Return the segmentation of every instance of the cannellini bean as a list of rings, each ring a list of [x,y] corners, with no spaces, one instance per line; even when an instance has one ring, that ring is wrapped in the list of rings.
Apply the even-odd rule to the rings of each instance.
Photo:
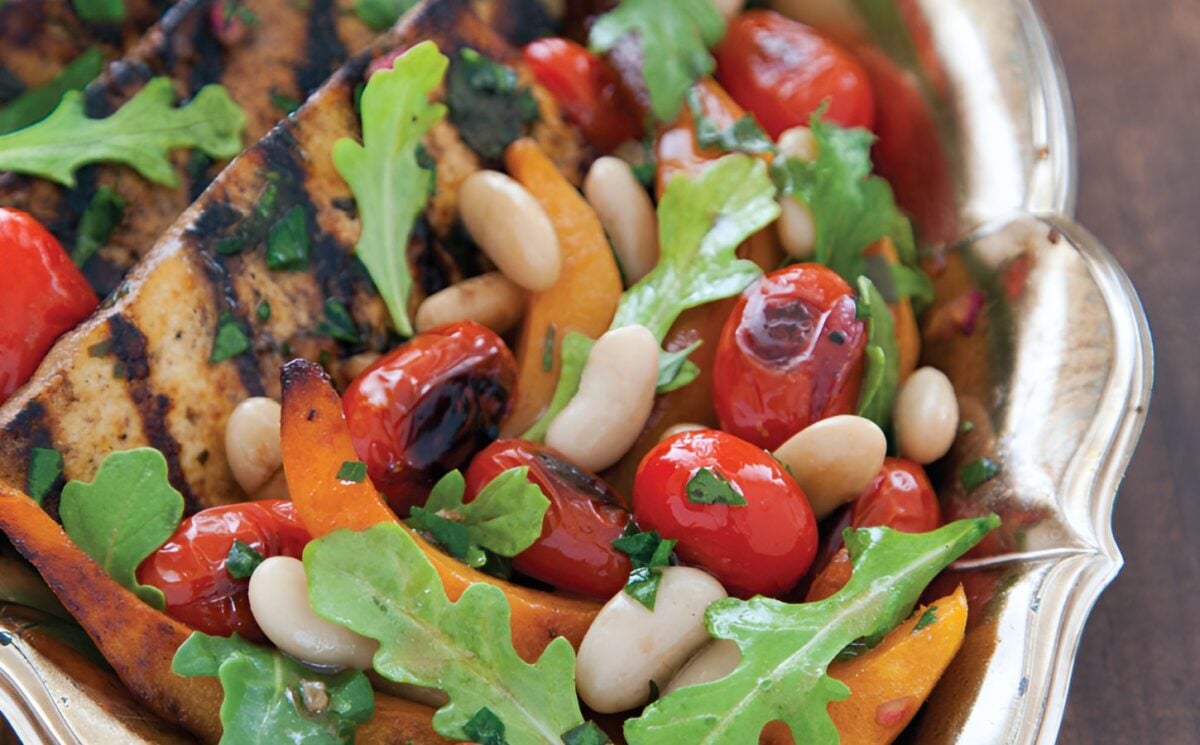
[[[630,284],[635,283],[651,271],[659,260],[658,231],[656,213],[648,195],[626,162],[616,157],[605,156],[596,160],[585,178],[583,190],[588,201],[595,210],[610,239],[626,280]]]
[[[873,421],[853,415],[839,415],[816,422],[790,438],[775,451],[775,457],[785,464],[807,497],[818,520],[827,516],[839,506],[856,498],[866,489],[883,465],[887,446],[886,436]]]
[[[659,441],[665,440],[676,435],[687,432],[704,430],[709,428],[696,423],[686,422],[682,422],[671,426],[664,431],[660,437]]]
[[[745,5],[745,0],[713,0],[713,5],[721,14],[726,21],[730,20],[741,12]]]
[[[545,442],[585,469],[598,472],[617,462],[634,443],[650,414],[653,403],[658,373],[658,342],[650,331],[642,326],[627,326],[606,332],[595,344],[584,368],[577,394],[552,422],[546,434]]]
[[[661,691],[664,697],[679,688],[716,681],[727,676],[735,670],[740,661],[741,655],[740,650],[736,643],[728,640],[718,639],[712,641],[697,652],[670,681],[666,688]]]
[[[416,331],[422,332],[447,323],[470,320],[479,323],[500,334],[510,330],[520,319],[524,310],[526,292],[499,272],[492,272],[469,278],[427,297],[419,306],[415,316]]]
[[[254,571],[249,581],[249,599],[253,617],[268,639],[284,652],[302,661],[318,665],[370,669],[378,643],[341,626],[321,618],[311,609],[304,566],[300,560],[285,555],[266,558]]]
[[[555,284],[561,273],[561,252],[557,236],[546,212],[534,197],[519,183],[505,174],[489,170],[482,170],[472,174],[463,181],[458,194],[460,215],[466,228],[483,251],[511,281],[531,291],[543,291]]]
[[[921,367],[911,374],[901,387],[893,408],[893,422],[901,455],[923,465],[936,461],[948,452],[956,437],[959,419],[959,408],[953,385],[944,373],[932,367]]]
[[[267,491],[277,493],[282,471],[282,462],[280,446],[281,416],[281,405],[272,399],[261,397],[252,397],[241,402],[234,409],[226,423],[225,438],[226,458],[235,479],[245,492],[252,497],[261,497],[260,492]],[[275,481],[275,487],[267,489]]]
[[[648,700],[651,680],[661,687],[666,684],[694,651],[710,639],[704,620],[705,611],[710,604],[727,596],[718,580],[698,569],[687,567],[670,567],[663,570],[653,613],[625,592],[620,592],[606,603],[587,632],[579,648],[576,666],[576,684],[580,698],[592,709],[601,713],[619,712],[644,704]]]
[[[819,151],[819,147],[815,136],[810,128],[805,126],[797,126],[788,129],[781,133],[777,141],[778,149],[787,156],[810,162],[817,159]]]
[[[776,222],[776,231],[781,245],[789,256],[799,259],[809,259],[814,252],[816,239],[816,226],[811,210],[806,204],[791,196],[782,196],[778,201],[781,209],[779,218]]]

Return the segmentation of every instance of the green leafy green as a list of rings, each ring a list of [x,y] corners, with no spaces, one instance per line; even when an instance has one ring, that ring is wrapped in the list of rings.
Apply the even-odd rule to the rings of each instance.
[[[26,493],[41,505],[55,483],[62,474],[64,462],[62,454],[55,449],[35,447],[31,449],[26,480]]]
[[[659,374],[656,384],[656,393],[660,394],[669,392],[683,387],[694,381],[700,374],[700,368],[687,358],[702,345],[702,340],[697,340],[691,344],[673,352],[660,351]]]
[[[730,482],[718,473],[707,468],[700,468],[687,482],[685,490],[687,499],[694,504],[709,505],[716,504],[734,506],[743,506],[747,504],[746,500],[734,487]]]
[[[159,589],[138,583],[135,572],[140,563],[163,545],[179,525],[184,505],[182,495],[169,484],[166,460],[160,451],[150,448],[140,448],[110,454],[104,459],[91,482],[70,481],[63,488],[60,505],[60,515],[63,526],[72,541],[99,564],[115,581],[136,593],[141,600],[159,609],[165,608],[165,597]]]
[[[865,350],[865,373],[859,396],[857,411],[858,415],[870,419],[886,432],[890,427],[892,405],[899,385],[899,354],[892,313],[882,295],[867,276],[860,276],[858,282],[857,316],[867,321],[867,340]]]
[[[259,564],[265,560],[264,556],[249,545],[235,538],[226,558],[225,568],[228,574],[235,579],[248,579]]]
[[[194,147],[214,158],[232,157],[241,150],[241,137],[246,121],[245,114],[220,85],[205,86],[186,106],[174,107],[175,93],[170,77],[153,78],[138,93],[116,112],[104,119],[91,119],[85,115],[83,97],[79,91],[68,91],[50,115],[38,123],[0,137],[0,169],[46,178],[69,187],[75,186],[75,170],[89,163],[116,162],[129,166],[151,181],[173,187],[178,185],[178,175],[168,156],[171,149]]]
[[[416,0],[356,0],[353,9],[362,21],[375,30],[383,30],[388,28],[398,20],[400,16],[416,4]]]
[[[540,419],[529,429],[520,436],[524,439],[539,442],[543,442],[550,425],[555,417],[562,411],[578,391],[583,369],[594,345],[594,341],[585,335],[571,330],[564,336],[560,349],[560,375],[549,406]]]
[[[723,129],[719,128],[704,112],[697,87],[688,90],[687,102],[695,123],[697,142],[701,147],[716,149],[723,152],[759,153],[776,151],[775,143],[750,114],[745,114],[732,125]]]
[[[511,614],[502,589],[481,583],[471,585],[451,604],[432,564],[403,526],[382,523],[362,532],[337,531],[309,544],[303,553],[311,601],[316,614],[381,643],[374,659],[374,670],[390,680],[441,689],[451,702],[437,711],[433,720],[436,730],[449,738],[463,738],[465,724],[485,706],[505,724],[505,735],[512,745],[554,742],[583,721],[575,693],[573,649],[567,639],[555,638],[533,666],[519,658],[511,643]]]
[[[625,586],[624,591],[653,612],[656,596],[661,579],[661,569],[669,565],[670,557],[677,541],[664,539],[655,531],[639,532],[632,528],[624,535],[612,542],[613,547],[630,558],[632,569]]]
[[[223,311],[218,318],[213,345],[209,361],[214,364],[243,354],[250,350],[250,341],[236,317],[229,311]]]
[[[505,735],[505,728],[503,723],[488,707],[482,707],[464,726],[464,734],[478,745],[508,745]]]
[[[413,508],[408,525],[431,535],[453,555],[473,567],[482,567],[487,561],[487,552],[506,557],[513,557],[533,544],[541,535],[544,517],[550,503],[539,487],[528,480],[528,467],[507,469],[488,482],[472,502],[464,503],[465,482],[461,472],[454,470],[445,475],[434,487],[425,506]]]
[[[51,113],[67,91],[81,90],[101,73],[103,65],[103,56],[99,49],[90,48],[74,59],[52,80],[38,87],[24,92],[0,109],[0,135],[18,130],[38,122]]]
[[[446,81],[446,101],[451,119],[465,143],[485,159],[492,160],[500,158],[509,144],[523,136],[529,123],[537,119],[539,114],[536,102],[528,88],[519,85],[516,70],[490,59],[471,48],[464,48],[450,66]]]
[[[965,491],[971,491],[998,476],[1002,469],[999,464],[989,458],[981,458],[965,465],[961,468],[959,476],[960,482]]]
[[[124,0],[72,0],[72,4],[80,18],[88,23],[119,23],[125,19],[125,9]]]
[[[421,42],[396,59],[392,70],[373,74],[362,95],[361,109],[363,145],[344,137],[333,148],[333,162],[355,196],[363,230],[355,249],[386,305],[398,333],[411,337],[413,330],[407,307],[413,283],[407,259],[407,246],[414,222],[429,198],[433,174],[417,164],[416,151],[421,138],[445,115],[445,106],[429,103],[429,96],[442,81],[449,61],[432,42]]]
[[[172,672],[185,677],[217,677],[225,691],[219,714],[223,729],[221,745],[268,745],[285,742],[304,743],[308,745],[337,745],[353,742],[356,726],[368,722],[374,711],[374,693],[366,676],[357,670],[331,675],[320,674],[277,651],[250,643],[236,634],[228,638],[194,632],[177,650],[172,663]]]
[[[339,480],[355,483],[361,483],[365,480],[368,470],[366,464],[360,461],[344,461],[336,475]]]
[[[299,271],[308,267],[311,245],[306,219],[303,207],[296,205],[283,214],[270,228],[267,239],[266,262],[269,269],[276,271]]]
[[[905,534],[881,527],[846,531],[845,540],[854,568],[851,578],[839,593],[819,602],[795,605],[759,596],[747,601],[725,598],[706,610],[706,625],[715,638],[733,640],[741,650],[741,661],[733,673],[715,682],[682,688],[650,705],[640,717],[626,721],[625,733],[630,745],[669,742],[706,743],[756,742],[762,727],[776,719],[788,725],[795,741],[820,745],[838,743],[838,732],[826,708],[830,702],[845,698],[850,692],[846,685],[827,675],[826,668],[842,649],[859,638],[881,636],[910,614],[921,592],[944,567],[978,543],[1000,520],[994,516],[958,521],[925,534]]]
[[[78,228],[75,246],[72,252],[72,259],[77,266],[83,267],[98,250],[106,243],[123,218],[126,200],[110,187],[106,185],[99,188],[82,215]]]
[[[627,37],[634,37],[639,41],[643,56],[643,75],[650,98],[653,117],[660,122],[672,122],[678,114],[687,92],[697,79],[713,72],[716,63],[708,50],[717,45],[725,34],[725,22],[710,0],[622,0],[617,7],[597,19],[590,29],[589,46],[594,53],[610,52]]]

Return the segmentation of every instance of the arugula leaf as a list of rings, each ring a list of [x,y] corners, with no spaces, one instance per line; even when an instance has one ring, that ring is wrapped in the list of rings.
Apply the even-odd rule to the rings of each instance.
[[[218,677],[224,692],[220,712],[223,734],[220,742],[224,745],[263,744],[286,742],[336,745],[353,741],[356,726],[367,722],[374,712],[374,694],[369,681],[363,672],[355,670],[332,675],[320,674],[277,651],[250,643],[236,634],[228,638],[194,632],[177,650],[172,662],[172,672],[185,677]]]
[[[363,145],[344,137],[332,148],[335,167],[352,189],[362,221],[362,232],[355,249],[386,305],[397,330],[402,336],[412,336],[413,330],[408,311],[408,302],[413,282],[407,259],[408,240],[416,217],[424,208],[432,187],[433,174],[417,164],[416,152],[420,139],[446,114],[444,105],[429,103],[429,96],[442,81],[449,63],[434,43],[424,41],[397,58],[392,70],[372,74],[362,96],[361,109]]]
[[[529,665],[516,654],[511,642],[511,613],[502,590],[483,583],[472,584],[451,604],[432,564],[402,526],[381,523],[363,532],[337,531],[309,544],[303,553],[311,601],[316,614],[381,643],[374,660],[376,672],[393,681],[437,688],[445,692],[451,702],[437,711],[433,720],[436,731],[450,738],[463,738],[465,725],[484,706],[504,722],[506,737],[512,745],[557,742],[563,733],[583,722],[574,686],[574,653],[568,640],[555,638],[535,664]]]
[[[83,267],[98,250],[107,242],[122,219],[126,205],[126,200],[110,187],[106,185],[99,188],[82,215],[78,228],[76,241],[71,258],[78,267]]]
[[[857,316],[867,321],[867,340],[864,352],[866,365],[857,407],[857,415],[870,419],[886,432],[890,429],[891,410],[899,385],[899,354],[892,313],[884,298],[867,276],[860,276],[858,282]]]
[[[724,599],[710,606],[705,614],[709,631],[715,638],[733,640],[741,650],[741,661],[733,673],[715,682],[678,689],[647,708],[641,717],[626,721],[625,732],[630,745],[667,742],[707,743],[756,741],[764,725],[777,719],[788,725],[795,741],[820,745],[838,743],[838,733],[826,707],[829,702],[845,698],[850,692],[846,685],[826,675],[827,666],[842,649],[859,638],[880,636],[908,616],[924,588],[947,565],[979,542],[1000,520],[995,516],[958,521],[926,534],[905,534],[885,528],[847,530],[844,538],[855,568],[849,581],[837,594],[819,602],[795,605],[759,596],[750,600]]]
[[[52,487],[62,474],[64,459],[60,452],[51,448],[40,448],[36,447],[31,449],[26,482],[26,493],[41,505]]]
[[[677,541],[664,539],[655,531],[643,533],[633,529],[612,542],[613,547],[630,558],[632,570],[623,590],[653,612],[656,596],[661,579],[661,569],[669,565],[670,557]]]
[[[68,91],[51,115],[36,124],[0,137],[0,170],[7,170],[48,179],[69,187],[75,187],[74,171],[85,165],[98,162],[117,162],[129,166],[151,181],[171,187],[178,186],[178,175],[168,156],[172,149],[188,147],[196,148],[213,158],[230,158],[241,151],[241,136],[246,123],[245,113],[219,84],[206,86],[185,106],[174,107],[175,94],[171,78],[159,77],[151,80],[138,93],[116,112],[104,119],[92,119],[85,116],[83,96],[79,91]]]
[[[590,29],[589,44],[591,51],[601,54],[613,50],[624,38],[632,36],[638,39],[643,56],[643,76],[650,96],[652,113],[658,122],[672,122],[678,114],[685,95],[698,78],[712,73],[716,63],[709,50],[720,42],[726,31],[724,21],[710,0],[622,0],[617,7],[597,19]]]
[[[249,545],[235,538],[226,558],[225,567],[228,574],[235,579],[248,579],[256,568],[265,560],[264,556]]]
[[[450,118],[465,143],[486,160],[500,159],[509,144],[523,136],[527,125],[538,118],[539,112],[536,101],[528,88],[519,85],[516,71],[483,55],[471,48],[464,48],[452,62],[446,80],[446,99]]]
[[[584,366],[595,342],[584,334],[571,330],[564,336],[560,349],[560,374],[549,406],[540,419],[529,429],[521,435],[522,439],[543,443],[551,422],[570,401],[578,391]]]
[[[63,489],[60,505],[60,517],[66,533],[77,546],[91,557],[118,583],[134,592],[141,600],[160,610],[165,607],[165,597],[158,588],[138,583],[135,573],[139,565],[166,542],[179,525],[184,505],[182,495],[169,484],[166,459],[154,448],[139,448],[109,454],[101,464],[92,482],[69,481]]]
[[[375,30],[385,30],[395,23],[402,15],[415,5],[417,0],[356,0],[353,9],[362,21]]]
[[[103,56],[99,49],[93,47],[87,50],[73,60],[52,80],[38,87],[25,92],[0,108],[0,134],[6,134],[36,123],[51,113],[66,92],[72,90],[82,90],[101,73],[103,66]]]
[[[688,481],[685,488],[687,500],[695,504],[708,505],[716,505],[743,506],[747,504],[746,500],[734,487],[730,482],[718,473],[707,468],[700,468]]]
[[[515,556],[533,544],[541,536],[544,517],[550,503],[539,486],[528,481],[528,467],[507,469],[491,480],[470,503],[464,503],[465,481],[458,469],[451,471],[438,481],[424,507],[413,508],[408,523],[411,527],[431,535],[453,555],[474,567],[482,567],[487,561],[487,551],[506,558]]]
[[[73,7],[81,19],[88,23],[118,23],[124,20],[125,16],[124,0],[72,0]]]

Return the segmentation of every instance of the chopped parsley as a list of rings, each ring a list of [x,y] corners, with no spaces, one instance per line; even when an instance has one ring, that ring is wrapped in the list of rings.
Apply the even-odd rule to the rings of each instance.
[[[974,422],[970,420],[964,420],[959,424],[959,429],[960,433],[965,434],[970,432],[974,430],[975,426]]]
[[[109,239],[123,217],[127,201],[109,186],[101,186],[97,191],[85,210],[80,221],[75,245],[72,254],[72,259],[77,266],[83,267],[88,261]]]
[[[223,311],[218,319],[212,351],[210,357],[210,363],[217,363],[240,355],[250,350],[250,341],[237,320],[230,311]]]
[[[962,466],[959,476],[961,485],[967,491],[971,491],[996,477],[1001,471],[1000,465],[989,458],[982,458]]]
[[[516,70],[494,61],[470,48],[464,48],[451,62],[446,79],[446,101],[451,122],[457,127],[463,140],[484,159],[495,160],[501,157],[507,146],[524,135],[528,124],[537,119],[539,113],[537,104],[529,89],[519,85]]]
[[[349,311],[341,301],[334,299],[327,299],[324,304],[324,317],[318,327],[318,332],[343,342],[355,344],[360,342],[361,338],[354,320]]]
[[[562,735],[562,741],[564,745],[608,745],[612,742],[605,733],[593,721],[588,721],[571,729]]]
[[[239,253],[244,247],[244,241],[241,237],[235,236],[227,236],[218,239],[214,245],[214,249],[218,255],[229,256]]]
[[[344,461],[337,474],[337,478],[342,481],[357,483],[362,483],[365,479],[367,475],[367,468],[366,464],[360,461]]]
[[[271,307],[269,301],[262,299],[256,307],[255,314],[259,322],[267,322],[271,316]]]
[[[264,556],[249,545],[235,538],[226,559],[226,572],[235,579],[246,579],[250,577],[255,569],[265,560]]]
[[[613,541],[612,546],[629,557],[633,568],[625,586],[624,591],[651,611],[654,609],[658,589],[661,579],[661,569],[669,565],[670,557],[677,541],[663,539],[656,531],[640,532],[631,524],[625,535]]]
[[[50,492],[55,483],[62,474],[64,462],[62,454],[55,449],[35,447],[31,449],[26,484],[26,493],[40,505]]]
[[[463,729],[466,737],[478,745],[508,745],[505,735],[505,728],[503,723],[493,711],[486,706],[481,708],[464,724]]]
[[[932,605],[925,610],[914,626],[911,633],[916,633],[938,621],[936,614],[937,605]]]
[[[273,107],[286,115],[290,115],[302,106],[301,101],[291,96],[274,89],[270,90],[270,100]]]
[[[549,372],[553,369],[556,332],[556,327],[552,322],[547,328],[543,339],[542,352],[542,367],[543,371]]]
[[[301,206],[295,205],[271,226],[268,236],[266,257],[268,268],[279,271],[295,271],[305,269],[309,264],[310,243],[304,211]]]
[[[707,505],[720,504],[734,506],[741,506],[747,504],[746,500],[734,487],[729,481],[713,470],[706,468],[700,468],[688,481],[686,487],[686,495],[688,500],[695,504]]]
[[[775,152],[777,146],[749,113],[745,114],[733,124],[723,129],[719,128],[704,112],[697,89],[693,88],[687,93],[687,102],[695,123],[697,142],[703,148],[716,149],[723,152],[733,152],[756,153]]]
[[[72,5],[81,19],[88,23],[118,23],[124,20],[125,16],[124,0],[72,0]]]

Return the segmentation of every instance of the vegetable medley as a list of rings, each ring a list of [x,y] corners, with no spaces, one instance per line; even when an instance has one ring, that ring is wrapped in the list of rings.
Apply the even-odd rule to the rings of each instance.
[[[824,32],[766,9],[710,0],[620,0],[572,10],[563,35],[535,38],[507,57],[426,40],[352,64],[360,136],[329,140],[324,155],[350,195],[345,216],[362,228],[352,249],[388,332],[371,336],[352,297],[325,297],[313,334],[353,353],[337,362],[284,349],[279,399],[253,395],[222,415],[222,456],[240,493],[199,511],[180,484],[175,453],[144,447],[111,452],[90,478],[71,480],[70,452],[32,447],[24,496],[0,493],[6,533],[45,558],[47,545],[96,567],[132,626],[154,622],[176,642],[146,642],[171,670],[153,683],[93,626],[94,603],[64,599],[137,696],[204,678],[218,681],[220,742],[470,741],[477,743],[888,743],[908,725],[963,643],[968,610],[962,589],[931,598],[930,582],[999,524],[995,516],[945,522],[927,472],[966,430],[950,379],[920,362],[920,318],[935,294],[921,247],[944,233],[944,212],[908,173],[937,153],[906,153],[888,138],[932,120],[906,72],[859,38]],[[172,190],[181,149],[217,160],[240,152],[247,116],[222,85],[208,85],[177,107],[171,79],[155,78],[118,108],[98,117],[79,91],[102,67],[94,48],[66,67],[41,95],[0,106],[0,170],[73,188],[99,162]],[[101,303],[82,271],[126,215],[127,200],[105,185],[82,215],[81,242],[68,247],[29,213],[0,206],[0,255],[21,280],[0,298],[0,396],[19,396],[56,340],[89,317]],[[261,234],[267,273],[302,272],[325,251],[314,218],[301,207],[274,206],[287,184],[271,180],[242,227],[214,238],[215,255],[251,254]],[[277,313],[264,293],[251,308],[215,315],[203,365],[232,367],[264,350],[254,329]],[[427,214],[451,204],[463,275],[434,288],[410,248],[431,230]],[[580,181],[537,134],[551,113],[568,121],[589,166]],[[369,28],[386,29],[412,3],[359,0],[353,9]],[[218,30],[253,34],[253,3],[215,3]],[[451,169],[444,158],[448,125],[479,166]],[[983,459],[959,474],[967,491],[997,476],[1000,466]],[[122,19],[123,4],[74,1],[76,13]],[[179,724],[210,740],[209,713],[190,713]]]

